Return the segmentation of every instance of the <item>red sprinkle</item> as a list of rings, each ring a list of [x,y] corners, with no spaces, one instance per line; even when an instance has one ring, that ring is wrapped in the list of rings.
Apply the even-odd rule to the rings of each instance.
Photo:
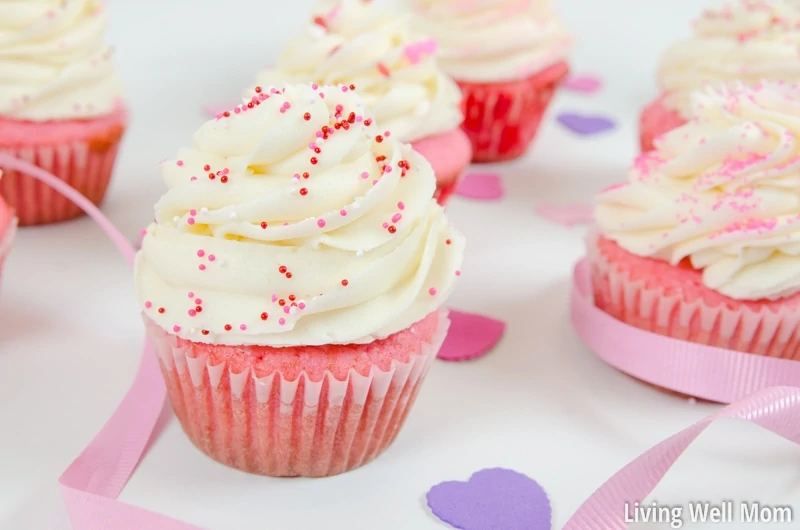
[[[349,285],[349,281],[347,279],[343,279],[341,282],[342,286],[347,286]]]
[[[200,331],[204,335],[208,335],[209,333],[209,331],[204,329]]]
[[[224,327],[225,331],[230,331],[232,330],[232,326],[230,324],[226,324]]]
[[[285,266],[280,266],[279,269],[278,269],[281,274],[283,274],[287,272],[287,267]]]
[[[165,313],[165,308],[162,307],[158,309],[158,312],[161,314]]]
[[[262,312],[260,316],[261,320],[266,321],[268,318],[268,313],[264,312]]]
[[[262,229],[266,229],[268,227],[268,223],[266,222],[261,222],[260,225]]]
[[[306,188],[301,188],[299,191],[299,193],[303,196],[307,195],[308,193],[308,189]]]
[[[304,115],[304,119],[305,121],[309,121],[311,118],[311,114],[307,112]]]

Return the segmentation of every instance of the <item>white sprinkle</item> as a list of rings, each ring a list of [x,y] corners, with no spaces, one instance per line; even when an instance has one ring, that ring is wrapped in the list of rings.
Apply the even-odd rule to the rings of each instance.
[[[291,306],[290,309],[290,313],[291,315],[295,315],[298,311],[298,308],[295,306]]]
[[[180,217],[179,216],[175,216],[174,218],[173,216],[173,220],[176,224],[177,223],[180,221]]]
[[[423,101],[422,103],[418,105],[414,111],[414,116],[420,117],[428,114],[431,108],[431,104],[427,101]]]
[[[200,212],[204,214],[208,213],[208,208],[204,207],[203,206],[200,210]]]
[[[324,144],[324,139],[322,138],[317,138],[315,142],[318,146],[320,146]]]
[[[358,257],[363,257],[364,253],[364,251],[363,250],[359,250],[359,252],[358,250],[356,254],[357,256]]]
[[[317,24],[311,24],[309,27],[309,33],[312,38],[319,39],[326,35],[326,29],[321,26]]]
[[[190,334],[195,335],[197,331],[196,328],[190,328]]]

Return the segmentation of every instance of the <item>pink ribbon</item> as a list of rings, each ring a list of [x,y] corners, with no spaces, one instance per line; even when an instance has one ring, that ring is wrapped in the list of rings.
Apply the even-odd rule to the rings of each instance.
[[[617,530],[626,528],[624,504],[645,499],[689,445],[713,422],[722,418],[738,418],[755,423],[800,445],[800,389],[784,386],[800,383],[800,363],[751,355],[699,345],[660,336],[628,326],[599,310],[591,303],[587,265],[582,261],[576,266],[571,304],[572,321],[578,333],[590,348],[609,364],[633,376],[676,391],[722,402],[739,400],[655,446],[623,468],[593,494],[568,521],[563,530]],[[118,497],[144,455],[165,401],[165,390],[154,353],[146,346],[135,380],[115,412],[97,435],[59,479],[73,530],[202,530],[195,526],[120,502]],[[46,183],[72,200],[99,224],[129,263],[133,262],[134,250],[128,242],[95,206],[59,179],[35,166],[0,153],[0,166],[24,172]]]

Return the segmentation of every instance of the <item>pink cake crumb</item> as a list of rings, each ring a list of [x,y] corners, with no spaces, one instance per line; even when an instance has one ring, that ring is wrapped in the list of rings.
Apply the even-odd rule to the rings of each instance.
[[[662,96],[653,102],[644,109],[640,117],[640,144],[642,153],[646,153],[655,149],[655,142],[661,136],[685,124],[686,120],[682,117],[678,111],[666,107],[664,103],[665,96]]]
[[[425,376],[443,341],[449,321],[445,312],[436,312],[409,328],[382,340],[362,345],[337,345],[289,348],[218,346],[177,339],[146,318],[148,335],[157,352],[172,406],[186,434],[199,449],[219,462],[248,472],[272,476],[297,476],[320,477],[338,474],[363,465],[383,452],[397,436],[415,400]]]
[[[464,175],[470,163],[472,156],[472,147],[468,137],[460,128],[449,132],[421,139],[412,143],[412,147],[427,159],[433,168],[436,177],[437,187],[435,198],[443,206],[453,194],[459,182]]]

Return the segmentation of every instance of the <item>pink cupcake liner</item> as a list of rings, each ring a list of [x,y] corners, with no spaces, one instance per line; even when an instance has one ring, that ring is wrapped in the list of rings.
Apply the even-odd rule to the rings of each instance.
[[[635,256],[604,237],[591,236],[588,246],[588,258],[590,263],[595,305],[621,321],[641,329],[662,335],[687,341],[754,354],[787,359],[800,359],[800,294],[775,301],[742,301],[729,298],[704,286],[701,273],[684,264],[674,266],[662,261]]]
[[[32,123],[0,120],[0,152],[7,154],[40,167],[57,176],[97,205],[102,202],[109,185],[114,165],[127,120],[127,112],[121,108],[111,116],[85,121]],[[21,226],[54,223],[82,216],[82,210],[60,194],[46,185],[28,176],[14,170],[7,170],[0,181],[0,193],[15,211]]]
[[[427,340],[417,340],[418,349],[403,361],[395,359],[382,368],[375,363],[367,369],[350,369],[345,374],[328,371],[311,375],[302,369],[291,377],[282,372],[260,374],[251,366],[240,371],[236,361],[213,364],[206,353],[210,346],[177,339],[145,317],[148,335],[157,353],[172,406],[187,436],[203,452],[220,463],[249,472],[272,476],[294,476],[323,477],[342,473],[365,464],[383,452],[396,438],[415,400],[424,379],[445,338],[449,324],[446,311],[440,311]],[[233,351],[246,354],[247,350],[234,347]],[[365,345],[352,348],[370,348]]]
[[[437,186],[434,197],[440,205],[444,205],[453,194],[469,166],[472,156],[472,147],[469,139],[461,129],[456,129],[452,131],[412,142],[412,147],[429,161],[436,176]]]
[[[473,162],[493,162],[518,158],[526,152],[534,138],[544,115],[558,86],[570,71],[566,62],[560,62],[531,77],[521,80],[502,83],[474,83],[458,81],[464,97],[465,120],[462,126],[471,141],[473,150]]]
[[[655,149],[655,141],[661,136],[685,124],[686,121],[677,110],[671,109],[664,105],[665,96],[663,95],[653,102],[644,109],[640,117],[640,140],[641,150],[643,153]]]

